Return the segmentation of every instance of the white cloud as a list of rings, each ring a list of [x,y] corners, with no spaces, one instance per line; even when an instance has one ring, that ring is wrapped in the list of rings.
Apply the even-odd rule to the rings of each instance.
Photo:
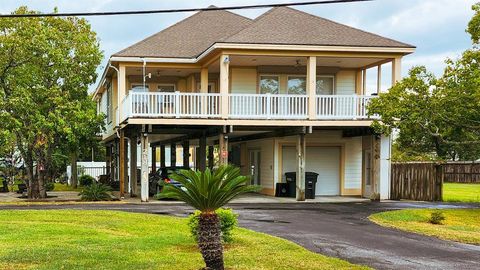
[[[407,56],[403,59],[402,72],[403,75],[406,75],[408,71],[411,67],[421,65],[426,66],[427,70],[431,71],[437,76],[441,76],[445,67],[445,60],[448,58],[455,59],[461,56],[462,50],[457,51],[447,51],[438,53],[417,55],[414,54]]]

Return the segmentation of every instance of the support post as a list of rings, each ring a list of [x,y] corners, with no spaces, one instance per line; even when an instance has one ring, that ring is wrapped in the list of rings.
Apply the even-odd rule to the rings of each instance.
[[[214,146],[208,146],[208,167],[211,169],[213,169],[214,165]]]
[[[207,139],[205,135],[203,135],[199,140],[198,160],[199,161],[198,168],[199,170],[204,171],[206,168],[206,154],[207,156],[206,149]]]
[[[137,195],[138,180],[137,177],[137,136],[132,136],[130,139],[130,196],[132,197],[136,197]]]
[[[125,136],[124,143],[124,157],[123,161],[124,175],[124,193],[127,194],[129,193],[130,180],[128,170],[129,159],[128,152],[128,141],[126,137]]]
[[[170,147],[170,165],[171,167],[175,167],[176,165],[176,144],[174,143],[172,143]]]
[[[363,69],[362,72],[362,90],[364,95],[366,95],[367,91],[367,85],[366,87],[367,79],[367,69]]]
[[[377,94],[380,94],[381,93],[382,77],[382,65],[378,65],[377,70]]]
[[[160,167],[162,168],[166,167],[165,162],[166,161],[165,156],[165,145],[161,145],[160,148]]]
[[[309,56],[307,59],[307,63],[306,86],[306,90],[308,97],[308,109],[309,119],[315,119],[316,117],[316,60],[316,56]]]
[[[220,60],[220,84],[221,106],[220,104],[221,111],[221,115],[223,119],[224,119],[228,118],[229,110],[229,66],[230,60],[229,55],[221,55]]]
[[[119,141],[119,172],[120,196],[122,199],[125,195],[125,180],[126,176],[125,159],[126,159],[125,154],[125,147],[126,149],[125,143],[124,130],[120,130],[119,133],[120,136]]]
[[[401,57],[397,57],[392,60],[392,86],[396,84],[395,83],[401,80]]]
[[[105,174],[108,175],[110,176],[108,177],[112,177],[112,147],[109,145],[107,145],[106,148],[106,170]]]
[[[152,151],[152,157],[151,162],[152,160],[151,168],[152,172],[156,172],[157,171],[156,166],[156,152],[157,154],[156,147],[154,146],[151,147]]]
[[[149,139],[147,134],[142,134],[141,137],[141,201],[144,202],[148,202],[149,196],[149,183],[148,179],[149,175],[148,164]]]
[[[118,76],[117,91],[117,98],[118,96],[117,103],[117,114],[118,118],[116,122],[116,125],[118,125],[123,121],[124,113],[122,109],[122,103],[125,97],[126,93],[126,66],[125,66],[121,64],[119,66],[119,71],[117,75]]]
[[[306,145],[305,134],[303,133],[298,135],[296,148],[297,158],[296,182],[296,200],[299,201],[305,201],[305,163]]]
[[[224,165],[228,164],[228,136],[224,133],[223,133],[219,135],[219,155],[220,165]]]
[[[189,161],[190,159],[190,154],[189,149],[190,151],[190,145],[188,140],[187,140],[182,143],[183,153],[183,166],[186,167],[190,167]]]

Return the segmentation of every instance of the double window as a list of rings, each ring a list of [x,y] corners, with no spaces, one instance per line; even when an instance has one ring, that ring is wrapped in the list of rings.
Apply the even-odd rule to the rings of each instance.
[[[259,86],[261,94],[269,93],[274,94],[280,93],[280,77],[276,75],[260,75],[260,84]],[[306,95],[306,76],[298,75],[293,76],[287,76],[287,89],[286,93],[296,95]],[[334,75],[321,75],[317,76],[316,87],[316,95],[330,95],[334,94]]]

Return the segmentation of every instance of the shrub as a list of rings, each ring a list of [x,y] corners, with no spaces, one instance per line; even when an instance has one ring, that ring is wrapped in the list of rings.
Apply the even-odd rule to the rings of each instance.
[[[232,234],[232,230],[239,224],[237,219],[238,215],[233,212],[231,208],[221,208],[215,211],[219,217],[220,221],[220,225],[222,234],[222,238],[223,242],[228,243],[232,242],[233,239]],[[197,210],[189,217],[188,225],[190,228],[190,232],[193,238],[197,241],[198,239],[198,218],[201,212]]]
[[[84,201],[108,201],[112,199],[110,195],[111,188],[107,185],[101,184],[95,182],[89,186],[86,186],[80,193],[81,199]]]
[[[432,212],[430,217],[428,221],[429,223],[438,225],[442,224],[445,219],[446,219],[443,213],[439,210],[436,210]]]
[[[48,191],[53,191],[54,189],[54,183],[52,182],[47,182],[45,186],[47,192]]]
[[[89,186],[93,184],[95,182],[96,182],[94,178],[92,176],[85,174],[84,174],[79,178],[79,182],[81,186]]]

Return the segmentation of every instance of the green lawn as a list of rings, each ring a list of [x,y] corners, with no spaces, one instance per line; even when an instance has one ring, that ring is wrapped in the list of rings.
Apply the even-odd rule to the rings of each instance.
[[[446,219],[442,225],[435,225],[428,222],[431,212],[436,210],[428,209],[409,209],[405,210],[400,210],[377,213],[370,216],[369,219],[378,224],[384,226],[391,227],[411,232],[437,237],[443,239],[478,245],[480,245],[480,209],[455,209],[441,210],[444,214]]]
[[[72,188],[72,187],[65,184],[58,183],[54,183],[54,191],[78,191],[78,192],[82,190],[81,186],[76,189]]]
[[[443,201],[450,202],[475,202],[480,203],[480,184],[476,184],[454,183],[443,183]]]
[[[180,218],[156,215],[108,211],[54,210],[36,211],[32,210],[8,211],[0,211],[0,269],[133,269],[201,269],[204,264],[193,240],[188,233],[187,221]],[[225,259],[227,269],[367,269],[335,258],[331,258],[311,252],[289,241],[244,229],[236,229],[234,243],[226,247]]]

